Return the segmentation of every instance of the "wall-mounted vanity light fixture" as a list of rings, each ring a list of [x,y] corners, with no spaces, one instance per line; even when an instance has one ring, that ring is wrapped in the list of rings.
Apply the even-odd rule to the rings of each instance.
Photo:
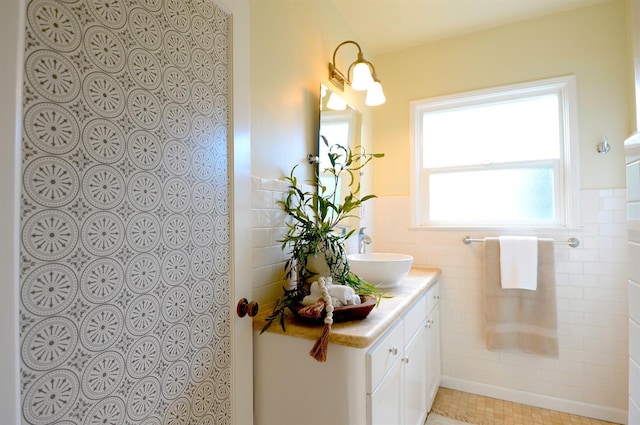
[[[598,153],[605,154],[609,152],[610,148],[607,137],[603,137],[603,139],[601,143],[597,145],[597,149]]]
[[[367,90],[365,102],[367,106],[376,106],[385,103],[386,99],[382,87],[372,64],[364,58],[360,45],[356,41],[348,40],[339,44],[334,51],[332,61],[329,65],[329,80],[343,92],[345,83],[351,86],[355,90],[360,91]],[[335,67],[336,55],[339,48],[347,44],[352,44],[356,46],[358,50],[356,61],[349,65],[346,75]]]

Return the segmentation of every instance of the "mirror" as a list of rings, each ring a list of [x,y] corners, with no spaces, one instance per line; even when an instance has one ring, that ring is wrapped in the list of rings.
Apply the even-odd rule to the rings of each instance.
[[[334,182],[327,173],[323,175],[323,171],[332,165],[328,162],[328,150],[331,145],[338,144],[347,147],[353,148],[360,145],[361,127],[361,119],[360,114],[355,108],[350,105],[337,93],[325,86],[321,84],[320,89],[320,112],[318,146],[318,169],[319,183],[327,187],[327,190],[332,191],[334,188]],[[342,193],[347,190],[338,186],[336,195],[338,199],[342,199]],[[340,182],[346,187],[347,182]]]

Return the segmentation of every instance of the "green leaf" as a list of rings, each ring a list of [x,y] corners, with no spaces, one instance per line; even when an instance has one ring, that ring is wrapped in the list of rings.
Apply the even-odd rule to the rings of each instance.
[[[328,167],[323,171],[328,178],[333,180],[331,184],[321,184],[317,173],[321,170],[316,169],[316,180],[307,186],[302,184],[295,175],[298,165],[294,166],[288,176],[283,179],[288,185],[288,189],[283,199],[275,202],[286,214],[285,224],[286,232],[280,241],[283,252],[287,250],[290,256],[284,263],[284,271],[285,279],[296,279],[298,287],[290,290],[283,288],[284,295],[276,301],[273,311],[267,318],[262,333],[274,322],[278,320],[284,331],[286,310],[304,296],[304,283],[316,275],[305,267],[309,255],[322,255],[326,258],[336,283],[353,286],[359,294],[374,294],[379,299],[382,295],[377,289],[350,272],[344,248],[345,241],[354,234],[355,229],[351,229],[344,234],[334,231],[337,225],[344,220],[356,217],[357,210],[363,202],[376,197],[369,195],[358,198],[361,188],[357,177],[360,170],[374,158],[381,158],[385,154],[368,154],[362,146],[354,148],[334,144],[330,146],[326,138],[322,137],[322,143],[328,147]],[[348,188],[341,202],[338,195],[341,178]],[[308,190],[310,186],[316,190]]]

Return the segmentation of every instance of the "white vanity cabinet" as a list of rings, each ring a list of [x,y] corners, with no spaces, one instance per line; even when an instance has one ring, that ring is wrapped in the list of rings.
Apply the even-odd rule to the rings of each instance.
[[[275,324],[265,333],[254,332],[254,421],[256,425],[343,425],[422,424],[430,407],[430,385],[439,382],[439,376],[429,375],[431,369],[439,375],[440,354],[436,352],[436,338],[433,332],[438,318],[429,314],[438,307],[431,300],[440,273],[438,269],[414,268],[398,287],[389,289],[390,298],[384,298],[365,320],[333,324],[326,362],[320,363],[311,358],[308,353],[321,330],[321,326],[310,326],[297,323],[289,317],[286,322],[286,333],[281,332],[279,324]],[[254,329],[260,330],[265,321],[259,317],[254,320]]]
[[[369,415],[367,423],[373,425],[387,424],[392,425],[400,424],[415,425],[422,424],[428,412],[427,407],[427,337],[427,295],[423,294],[403,316],[394,327],[383,336],[366,354],[367,386],[367,408]]]
[[[427,332],[427,398],[428,402],[427,409],[430,410],[434,400],[441,381],[441,351],[440,328],[440,310],[439,306],[440,294],[440,290],[439,283],[436,282],[427,293],[427,305],[428,313],[426,326]]]

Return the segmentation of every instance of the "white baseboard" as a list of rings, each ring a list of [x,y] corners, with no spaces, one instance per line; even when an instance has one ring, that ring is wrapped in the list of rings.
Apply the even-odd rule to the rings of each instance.
[[[441,386],[446,388],[513,402],[544,408],[621,424],[627,424],[627,411],[604,406],[600,406],[571,400],[564,399],[512,389],[474,382],[452,377],[442,376]]]

